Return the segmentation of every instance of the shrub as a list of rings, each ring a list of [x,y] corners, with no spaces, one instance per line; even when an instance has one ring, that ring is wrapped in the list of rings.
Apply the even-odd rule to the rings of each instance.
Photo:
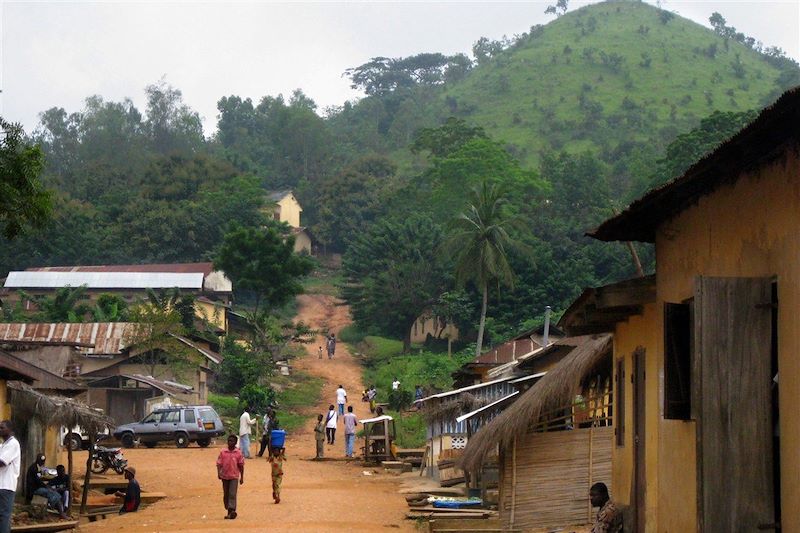
[[[351,324],[341,329],[339,333],[339,340],[346,343],[355,345],[363,341],[367,334],[367,333],[361,330],[354,324]]]
[[[410,406],[413,400],[413,396],[410,391],[401,389],[391,390],[388,397],[389,409],[396,411],[400,411]]]
[[[270,406],[274,403],[275,393],[271,388],[254,384],[249,384],[242,388],[239,395],[239,406],[242,410],[246,407],[250,407],[253,412],[262,413]]]

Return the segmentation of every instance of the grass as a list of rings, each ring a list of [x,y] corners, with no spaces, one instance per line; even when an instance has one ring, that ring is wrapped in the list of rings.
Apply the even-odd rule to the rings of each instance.
[[[303,280],[303,284],[304,292],[308,294],[321,294],[336,297],[340,297],[340,287],[344,281],[340,269],[333,269],[322,266],[318,266],[312,273]]]

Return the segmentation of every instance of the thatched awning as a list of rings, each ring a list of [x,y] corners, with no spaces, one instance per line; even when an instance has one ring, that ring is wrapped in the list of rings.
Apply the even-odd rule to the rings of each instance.
[[[469,440],[464,453],[460,459],[460,466],[466,470],[477,470],[488,456],[494,451],[497,445],[504,447],[510,446],[515,437],[524,435],[532,423],[538,422],[543,414],[562,408],[571,402],[579,391],[582,383],[610,352],[612,347],[612,335],[607,334],[563,338],[558,343],[574,346],[573,350],[533,386]]]
[[[79,401],[69,398],[44,394],[19,381],[7,381],[9,398],[14,414],[27,417],[36,417],[48,426],[63,426],[69,428],[79,426],[90,433],[97,433],[108,427],[114,427],[114,421],[103,413]]]

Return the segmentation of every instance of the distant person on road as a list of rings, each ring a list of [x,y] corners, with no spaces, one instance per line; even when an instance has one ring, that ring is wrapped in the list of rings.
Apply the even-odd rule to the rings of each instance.
[[[223,492],[223,502],[228,514],[223,518],[228,519],[236,519],[237,498],[238,486],[244,484],[244,458],[240,450],[236,448],[238,438],[234,435],[229,435],[227,441],[227,448],[221,451],[216,462],[218,477],[222,482]]]
[[[323,348],[324,347],[320,346],[318,348],[318,359],[320,359],[320,361],[323,357]]]
[[[0,533],[9,533],[11,528],[11,517],[20,469],[20,445],[14,434],[14,424],[9,420],[5,420],[0,423],[0,436],[3,440],[0,450]]]
[[[621,513],[615,503],[610,498],[607,486],[602,482],[593,484],[590,490],[590,499],[592,507],[600,507],[595,522],[592,527],[591,533],[621,533],[623,529],[623,518]]]
[[[280,494],[282,481],[284,473],[283,468],[283,464],[286,460],[285,453],[285,448],[272,447],[270,450],[269,461],[271,464],[271,473],[274,504],[280,504]]]
[[[369,402],[370,412],[375,414],[376,404],[376,400],[377,392],[375,386],[371,385],[367,392],[367,397]]]
[[[327,347],[328,359],[332,359],[335,354],[336,344],[336,340],[335,336],[332,332],[328,337],[326,343]]]
[[[336,391],[338,410],[340,416],[344,415],[344,407],[346,403],[347,399],[347,395],[346,391],[341,383]]]
[[[397,377],[395,377],[391,385],[393,391],[394,390],[399,390],[401,383]]]
[[[243,456],[248,459],[251,458],[250,451],[250,438],[252,427],[257,423],[257,418],[251,418],[249,412],[250,409],[248,405],[240,417],[239,434],[239,443]]]
[[[35,462],[31,464],[26,473],[26,503],[30,504],[31,500],[34,495],[40,496],[45,498],[49,507],[58,511],[61,519],[68,519],[69,517],[65,514],[62,495],[49,486],[47,482],[43,479],[43,471],[46,459],[44,454],[37,454]]]
[[[324,456],[324,444],[326,437],[326,429],[323,414],[319,414],[317,419],[317,423],[314,430],[315,431],[316,449],[316,459],[322,459]]]
[[[424,395],[423,389],[422,389],[421,385],[416,385],[415,388],[415,401],[419,401],[419,400],[423,399]]]
[[[126,467],[124,470],[124,476],[128,483],[125,491],[116,491],[115,496],[124,498],[123,504],[118,513],[121,514],[138,511],[141,501],[141,489],[138,482],[135,478],[136,471],[134,467]]]
[[[351,405],[347,407],[347,414],[345,414],[343,418],[344,422],[345,444],[346,457],[353,458],[353,450],[355,439],[355,429],[358,424],[358,420],[356,416],[353,412],[353,407]]]
[[[334,405],[330,404],[328,414],[327,412],[325,423],[327,442],[330,445],[334,444],[335,438],[335,434],[337,426],[338,416],[336,411]]]

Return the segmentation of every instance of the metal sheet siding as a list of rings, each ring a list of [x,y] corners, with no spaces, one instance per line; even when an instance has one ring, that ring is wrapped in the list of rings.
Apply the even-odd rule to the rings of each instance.
[[[125,346],[126,340],[133,332],[134,323],[0,323],[0,344],[3,340],[41,342],[94,344],[94,347],[81,347],[80,351],[87,354],[103,354],[112,355],[119,354]]]

